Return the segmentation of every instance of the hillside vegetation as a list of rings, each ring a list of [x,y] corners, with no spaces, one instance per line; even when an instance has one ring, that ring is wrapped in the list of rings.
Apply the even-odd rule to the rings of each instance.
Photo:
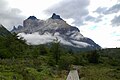
[[[27,42],[22,38],[18,39],[16,34],[13,35],[5,36],[6,37],[0,36],[0,79],[3,80],[65,80],[70,70],[75,69],[77,69],[79,73],[79,76],[81,80],[120,80],[120,50],[119,48],[111,49],[105,49],[90,51],[85,51],[73,52],[72,50],[68,50],[61,46],[59,41],[55,40],[53,42],[49,47],[45,45],[37,45],[39,46],[28,45],[24,42]]]

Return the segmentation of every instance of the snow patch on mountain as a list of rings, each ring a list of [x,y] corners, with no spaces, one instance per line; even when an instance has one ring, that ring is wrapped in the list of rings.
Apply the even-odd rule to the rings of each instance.
[[[76,47],[81,47],[79,48],[91,46],[90,44],[83,42],[72,40],[71,40],[74,45],[75,43]]]

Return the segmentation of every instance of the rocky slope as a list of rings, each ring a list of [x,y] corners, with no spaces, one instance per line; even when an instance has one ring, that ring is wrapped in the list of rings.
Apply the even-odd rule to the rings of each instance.
[[[0,36],[4,37],[12,34],[1,24],[0,25]]]
[[[19,33],[22,36],[27,40],[27,42],[35,45],[40,44],[45,44],[53,42],[53,40],[57,38],[60,42],[63,45],[76,48],[94,49],[102,48],[92,40],[83,36],[80,32],[80,31],[77,27],[73,26],[70,25],[66,23],[67,22],[63,20],[60,16],[55,14],[54,12],[52,16],[52,17],[46,20],[46,21],[38,19],[34,16],[31,16],[25,20],[24,19],[23,26],[18,26],[18,28],[15,28],[15,26],[11,32]],[[38,40],[33,41],[27,38],[25,37],[27,36],[23,36],[23,34],[30,35],[35,34],[39,35],[40,39],[39,37]]]

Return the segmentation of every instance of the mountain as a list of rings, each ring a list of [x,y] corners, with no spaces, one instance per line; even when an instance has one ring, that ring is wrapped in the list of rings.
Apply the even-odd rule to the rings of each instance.
[[[47,44],[53,42],[53,40],[57,38],[60,42],[63,45],[71,48],[86,49],[100,49],[101,47],[92,40],[88,38],[83,36],[80,32],[80,31],[77,27],[73,26],[70,25],[66,23],[67,22],[63,20],[60,16],[55,14],[54,12],[52,16],[48,19],[44,21],[44,20],[37,19],[35,16],[31,16],[27,18],[27,19],[23,21],[23,26],[18,26],[18,28],[15,28],[15,26],[11,32],[14,32],[20,34],[24,33],[24,35],[27,34],[25,35],[31,34],[31,35],[36,33],[37,36],[39,34],[40,39],[35,41],[31,41],[28,39],[27,41],[32,44],[34,45],[41,44]]]
[[[4,26],[0,24],[0,36],[4,37],[10,35],[12,34],[4,27]]]

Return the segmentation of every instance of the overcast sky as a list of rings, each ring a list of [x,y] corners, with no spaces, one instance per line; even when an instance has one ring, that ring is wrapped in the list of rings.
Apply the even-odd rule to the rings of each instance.
[[[36,16],[39,19],[46,19],[50,17],[51,17],[52,13],[56,13],[60,15],[61,15],[62,18],[66,20],[69,24],[77,26],[85,37],[89,37],[101,46],[105,48],[112,47],[120,47],[120,0],[0,0],[0,24],[2,24],[9,30],[11,30],[13,26],[18,26],[20,23],[22,26],[22,21],[28,17],[32,15]]]

